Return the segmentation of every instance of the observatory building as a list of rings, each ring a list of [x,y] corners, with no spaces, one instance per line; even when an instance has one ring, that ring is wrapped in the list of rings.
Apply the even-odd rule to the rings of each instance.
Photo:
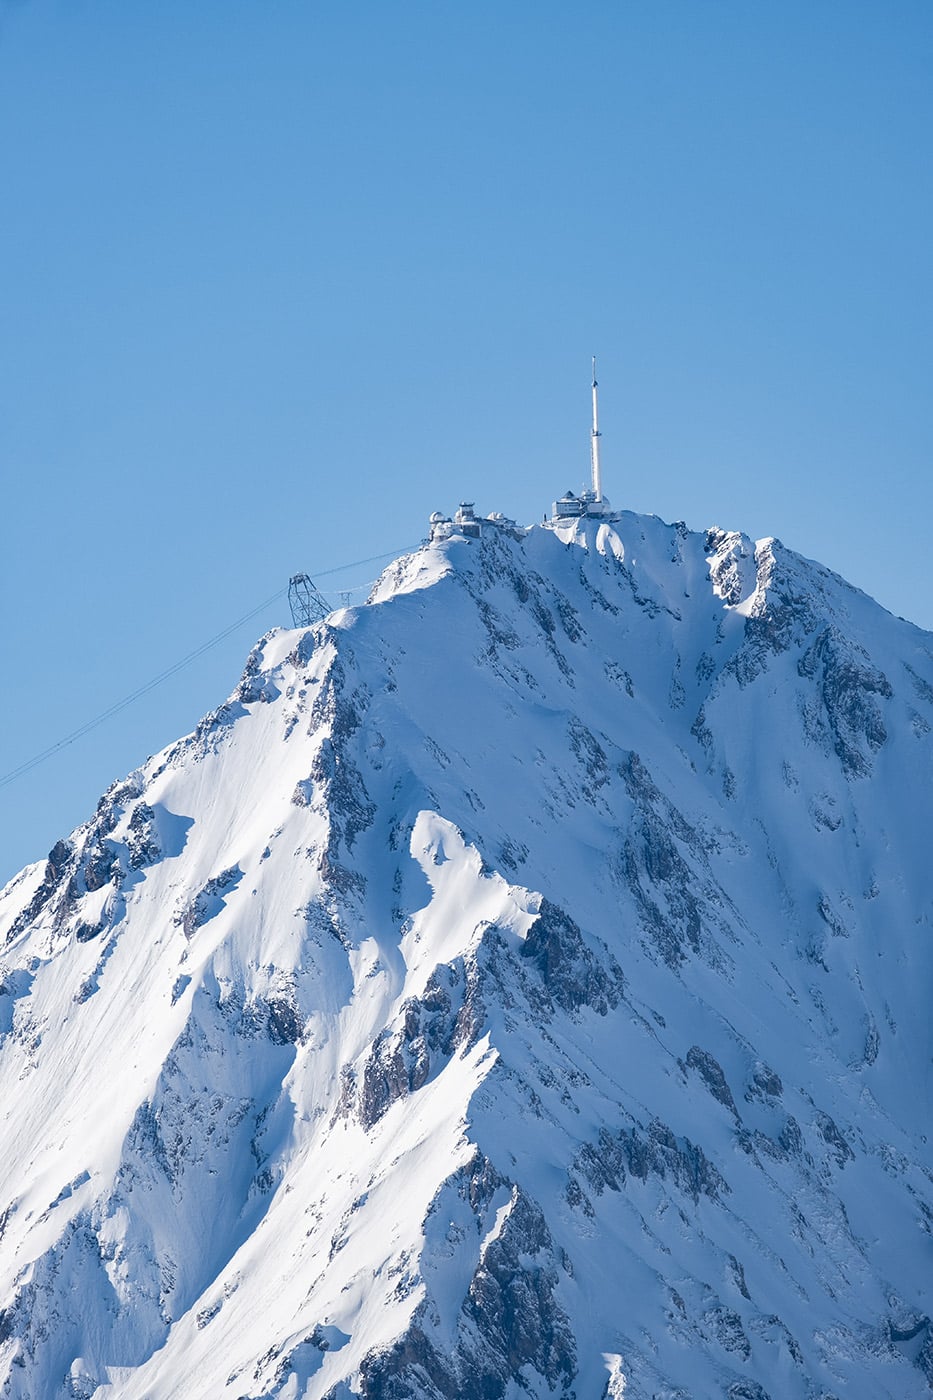
[[[596,358],[592,359],[592,424],[590,437],[591,483],[577,494],[570,490],[553,502],[551,518],[543,521],[546,526],[555,527],[578,518],[591,517],[615,518],[617,514],[602,491],[600,455],[600,432],[598,422],[598,385],[596,375]],[[436,510],[431,516],[429,537],[432,543],[458,535],[468,538],[479,538],[490,530],[503,530],[517,537],[524,533],[515,523],[498,512],[482,517],[476,515],[474,502],[461,502],[452,518]]]
[[[437,510],[430,517],[430,538],[432,542],[448,538],[452,535],[460,535],[470,538],[478,538],[492,530],[504,532],[515,538],[520,538],[525,533],[515,522],[499,512],[493,512],[484,517],[476,516],[474,502],[461,502],[452,519]]]

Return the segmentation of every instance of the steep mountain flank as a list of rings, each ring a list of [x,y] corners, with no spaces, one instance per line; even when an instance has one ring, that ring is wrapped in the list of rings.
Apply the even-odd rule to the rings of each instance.
[[[338,612],[308,631],[275,631],[256,645],[236,692],[192,733],[107,792],[92,818],[0,894],[0,1395],[9,1399],[500,1400],[723,1396],[732,1399],[925,1396],[933,1383],[933,1154],[925,1133],[931,1074],[933,637],[892,616],[836,576],[778,544],[626,515],[525,532],[498,527],[428,545],[387,569],[365,607]]]

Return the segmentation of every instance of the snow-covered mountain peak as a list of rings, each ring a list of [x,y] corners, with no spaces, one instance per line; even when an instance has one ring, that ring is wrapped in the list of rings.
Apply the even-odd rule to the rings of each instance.
[[[304,1397],[308,1400],[643,1396],[923,1395],[933,1372],[927,1259],[933,1212],[933,1162],[917,1109],[930,1091],[930,890],[925,839],[932,813],[933,639],[779,543],[624,514],[547,528],[483,522],[475,539],[454,530],[389,566],[364,607],[342,610],[308,631],[275,630],[256,645],[234,694],[190,734],[108,791],[91,819],[0,893],[0,1180],[0,1394],[12,1397]]]

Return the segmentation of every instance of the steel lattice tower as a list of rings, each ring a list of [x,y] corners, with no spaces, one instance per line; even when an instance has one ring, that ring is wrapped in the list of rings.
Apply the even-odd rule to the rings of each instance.
[[[288,590],[288,598],[294,627],[308,627],[327,616],[333,610],[319,592],[308,575],[302,573],[291,577]]]

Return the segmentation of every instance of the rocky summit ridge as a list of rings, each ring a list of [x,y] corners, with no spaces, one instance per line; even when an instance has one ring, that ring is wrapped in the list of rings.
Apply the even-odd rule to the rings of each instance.
[[[364,607],[340,611],[306,631],[275,631],[259,641],[231,698],[187,736],[106,792],[94,816],[0,893],[0,1396],[11,1399],[447,1400],[904,1397],[927,1395],[933,1382],[931,1071],[933,638],[780,544],[623,513],[615,518],[439,539],[391,565]]]

